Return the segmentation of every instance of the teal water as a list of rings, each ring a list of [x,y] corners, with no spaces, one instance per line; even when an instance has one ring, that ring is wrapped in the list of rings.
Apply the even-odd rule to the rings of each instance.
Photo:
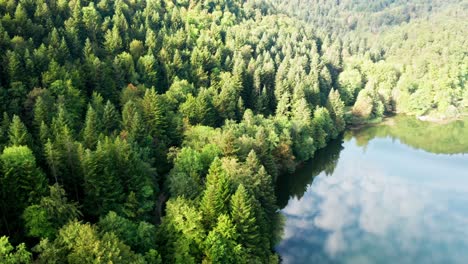
[[[285,263],[468,263],[468,146],[464,145],[468,140],[468,121],[461,121],[444,126],[425,123],[406,117],[398,117],[385,124],[346,133],[344,137],[333,142],[326,148],[318,152],[315,158],[307,163],[294,174],[281,177],[278,181],[277,193],[282,212],[286,219],[283,239],[276,249]]]

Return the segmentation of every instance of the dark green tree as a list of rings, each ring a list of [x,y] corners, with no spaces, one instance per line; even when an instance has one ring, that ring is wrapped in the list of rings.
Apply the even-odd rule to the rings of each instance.
[[[60,228],[71,220],[76,219],[81,216],[81,212],[79,211],[78,204],[73,202],[68,202],[65,191],[60,185],[56,184],[52,186],[49,186],[49,195],[42,197],[39,203],[28,206],[23,213],[23,217],[28,236],[43,238],[54,239],[59,228]]]
[[[244,247],[249,255],[249,258],[252,258],[252,261],[258,257],[258,246],[260,243],[260,239],[259,228],[255,214],[255,210],[252,198],[248,192],[241,183],[231,198],[231,217],[234,224],[239,235],[238,239],[238,243]]]
[[[16,236],[20,235],[19,229],[20,217],[24,209],[29,205],[38,203],[40,199],[46,192],[47,181],[45,176],[37,166],[35,158],[31,150],[25,146],[13,146],[5,148],[0,156],[1,174],[0,179],[1,207],[4,232],[11,235],[15,234]]]

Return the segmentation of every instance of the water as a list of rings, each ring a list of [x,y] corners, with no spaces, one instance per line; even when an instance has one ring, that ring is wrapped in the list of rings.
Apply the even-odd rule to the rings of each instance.
[[[408,117],[396,117],[385,124],[346,133],[343,139],[336,140],[320,152],[293,175],[284,176],[278,180],[278,199],[286,220],[282,242],[276,248],[285,263],[468,263],[468,153],[468,131],[468,120],[444,125],[439,125],[421,122]]]

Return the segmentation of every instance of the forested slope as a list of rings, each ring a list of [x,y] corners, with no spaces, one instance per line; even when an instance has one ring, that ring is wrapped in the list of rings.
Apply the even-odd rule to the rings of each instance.
[[[274,191],[274,183],[278,174],[294,170],[297,163],[307,159],[344,129],[344,105],[333,86],[337,79],[337,69],[323,57],[327,48],[311,26],[294,18],[280,14],[268,3],[246,1],[182,1],[82,0],[62,1],[21,0],[17,1],[0,1],[0,108],[3,113],[0,128],[0,179],[1,210],[0,233],[0,262],[7,263],[78,263],[273,263],[279,260],[272,250],[282,229]]]
[[[278,175],[295,170],[297,164],[310,158],[345,128],[345,122],[367,122],[395,112],[449,119],[463,114],[468,104],[467,77],[467,40],[466,1],[365,1],[268,1],[70,0],[42,1],[38,0],[0,1],[0,213],[0,263],[160,263],[276,263],[279,259],[273,250],[282,230],[274,188]]]
[[[466,87],[466,80],[468,75],[467,42],[468,26],[466,18],[468,14],[468,2],[463,0],[445,1],[422,0],[418,1],[397,1],[393,0],[373,1],[320,1],[311,0],[298,2],[292,1],[272,1],[279,11],[297,15],[309,24],[317,28],[325,45],[331,49],[323,54],[328,62],[338,70],[338,81],[335,86],[339,91],[344,101],[351,109],[348,121],[357,123],[380,119],[383,115],[395,112],[428,117],[433,120],[450,119],[466,114],[468,107],[468,91]]]

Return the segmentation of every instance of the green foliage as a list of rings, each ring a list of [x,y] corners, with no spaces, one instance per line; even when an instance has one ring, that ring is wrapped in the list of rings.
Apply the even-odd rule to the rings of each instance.
[[[278,175],[293,171],[298,164],[313,157],[317,151],[344,130],[345,121],[368,123],[394,111],[445,118],[460,115],[467,107],[465,39],[466,31],[465,11],[457,9],[456,1],[404,1],[398,0],[362,1],[205,1],[0,1],[0,108],[3,113],[0,124],[1,214],[0,235],[8,234],[17,245],[24,234],[41,239],[36,256],[38,263],[248,263],[274,263],[279,260],[273,253],[281,226],[274,188]],[[54,184],[47,195],[47,178]],[[84,223],[72,221],[79,217]]]
[[[200,194],[201,186],[202,183],[201,178],[203,170],[203,165],[201,162],[201,156],[199,152],[190,148],[185,147],[181,149],[174,162],[174,166],[169,175],[168,181],[170,193],[175,197],[180,196],[184,196],[188,198],[194,198]]]
[[[196,98],[190,94],[188,94],[185,103],[181,104],[179,109],[183,117],[188,119],[189,123],[193,125],[200,124],[202,125],[215,126],[217,123],[216,113],[215,108],[212,102],[211,95],[208,90],[200,90]]]
[[[136,200],[137,206],[131,213],[127,211],[127,216],[132,217],[149,217],[149,213],[154,209],[154,198],[157,192],[155,184],[155,170],[137,154],[125,140],[105,138],[103,141],[99,141],[95,151],[88,150],[83,158],[84,178],[84,182],[86,193],[85,205],[89,214],[96,216],[107,214],[110,211],[124,212],[126,202],[133,192]]]
[[[25,264],[32,263],[32,255],[31,253],[27,251],[25,244],[23,243],[15,247],[12,246],[9,242],[8,237],[4,236],[0,237],[0,262],[6,264]]]
[[[247,263],[248,256],[246,255],[244,250],[241,245],[237,243],[238,235],[235,227],[233,223],[230,219],[228,215],[223,214],[218,217],[216,225],[212,231],[210,231],[205,241],[206,253],[206,257],[205,261],[208,263]]]
[[[255,215],[254,206],[252,199],[250,195],[241,183],[233,195],[231,199],[231,214],[232,220],[234,224],[239,235],[238,240],[240,245],[245,248],[246,252],[254,259],[258,251],[258,246],[260,242],[259,226]]]
[[[31,150],[25,146],[14,146],[5,148],[0,156],[0,166],[1,170],[0,183],[0,187],[2,219],[3,224],[6,228],[7,232],[19,236],[21,233],[21,227],[18,220],[24,209],[30,205],[39,202],[41,196],[45,194],[47,181],[41,170],[37,167],[35,158]]]
[[[205,190],[201,202],[201,208],[206,226],[210,227],[214,226],[218,218],[222,214],[228,214],[228,202],[230,198],[231,194],[231,184],[227,174],[222,167],[221,159],[215,159],[211,165],[209,172],[206,179],[206,183]]]
[[[333,122],[327,109],[322,107],[318,107],[314,112],[314,116],[312,121],[313,131],[313,137],[315,140],[315,145],[317,149],[325,147],[326,143],[334,129]]]
[[[32,144],[32,140],[30,135],[27,130],[27,129],[18,116],[14,115],[9,129],[9,139],[10,145],[15,146],[29,146]]]
[[[334,123],[334,133],[332,134],[332,138],[336,138],[338,134],[339,133],[344,130],[345,126],[344,113],[345,111],[343,102],[338,91],[332,89],[329,94],[328,99],[327,108]]]
[[[69,202],[67,200],[65,191],[60,185],[56,184],[49,187],[49,196],[42,197],[39,203],[27,207],[23,213],[23,217],[25,221],[25,226],[28,231],[28,236],[43,238],[53,239],[58,229],[70,221],[76,219],[81,216],[77,203]]]
[[[381,118],[384,113],[384,107],[378,96],[375,91],[372,90],[372,88],[366,88],[360,92],[358,96],[355,104],[352,110],[353,115],[363,120],[367,120],[375,118]]]
[[[101,233],[111,232],[115,234],[118,238],[126,244],[130,246],[135,252],[143,254],[147,253],[153,255],[157,258],[158,255],[156,251],[155,253],[153,248],[156,243],[156,227],[149,223],[142,221],[138,222],[134,222],[118,215],[114,212],[110,211],[106,216],[101,218],[98,223],[99,228]]]
[[[97,143],[99,134],[98,123],[96,111],[91,107],[93,106],[89,106],[86,114],[85,125],[83,131],[83,142],[85,147],[93,150]]]
[[[346,105],[351,105],[355,100],[357,96],[363,85],[363,81],[361,73],[357,69],[352,68],[346,69],[340,74],[338,79],[339,87],[339,91],[341,96],[343,100]]]
[[[60,263],[63,259],[68,263],[145,263],[143,256],[133,253],[129,247],[119,240],[114,233],[107,233],[99,234],[97,228],[89,224],[83,224],[76,221],[72,221],[59,230],[57,238],[51,241],[47,239],[42,240],[36,248],[40,255],[37,263]]]
[[[174,263],[196,263],[201,261],[201,253],[206,234],[202,222],[202,215],[191,202],[183,198],[179,197],[168,201],[166,205],[166,215],[164,218],[162,225],[167,247],[165,248],[166,252],[164,261]]]

